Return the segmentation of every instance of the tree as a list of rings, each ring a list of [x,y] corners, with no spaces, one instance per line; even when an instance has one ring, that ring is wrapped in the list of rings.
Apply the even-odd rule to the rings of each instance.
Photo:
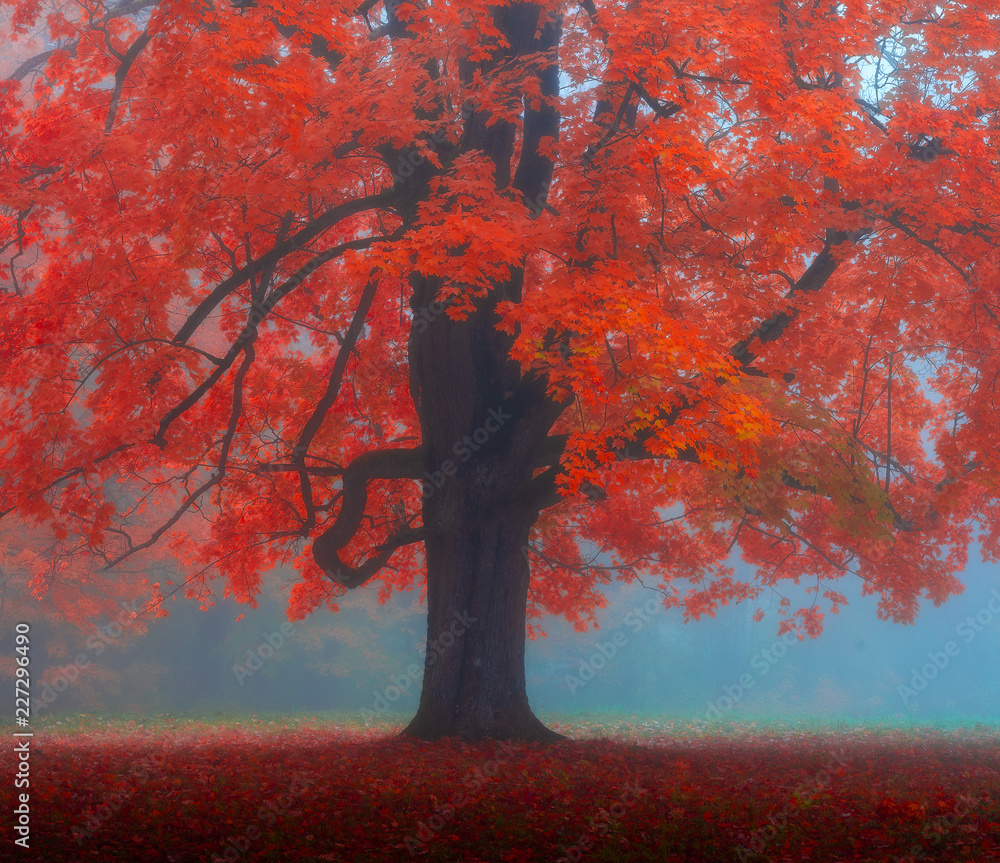
[[[956,592],[977,518],[985,555],[999,557],[994,389],[998,371],[997,10],[989,4],[702,2],[461,3],[391,0],[343,3],[92,0],[72,6],[3,0],[17,45],[0,98],[3,303],[0,513],[49,529],[57,556],[84,555],[125,579],[152,552],[182,558],[194,591],[221,575],[228,594],[252,603],[269,568],[294,559],[301,573],[288,612],[298,618],[377,576],[386,594],[418,584],[427,592],[428,646],[421,702],[407,733],[423,736],[554,738],[532,714],[524,690],[525,625],[548,612],[588,626],[607,578],[646,579],[691,619],[806,579],[815,601],[798,610],[784,597],[782,626],[813,635],[844,600],[836,579],[861,577],[885,618],[910,622],[923,598],[938,604]],[[726,561],[737,548],[756,576],[741,581]]]

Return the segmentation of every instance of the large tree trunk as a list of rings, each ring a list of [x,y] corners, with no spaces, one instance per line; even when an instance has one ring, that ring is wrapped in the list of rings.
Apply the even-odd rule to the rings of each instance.
[[[531,525],[516,513],[469,511],[458,522],[426,543],[428,570],[428,629],[423,686],[417,714],[404,733],[426,739],[454,736],[470,739],[556,740],[561,736],[542,725],[529,708],[525,685],[525,613],[530,569],[523,551]]]
[[[428,635],[423,688],[417,714],[404,733],[428,739],[450,736],[539,740],[561,739],[534,716],[527,702],[524,665],[526,610],[530,573],[526,543],[543,504],[531,481],[552,425],[565,406],[547,398],[543,378],[521,375],[520,366],[509,359],[513,338],[497,330],[496,303],[522,300],[522,270],[494,289],[463,322],[452,320],[438,304],[440,282],[414,275],[411,302],[414,313],[409,350],[412,395],[420,418],[425,459],[423,516],[427,569]],[[559,137],[559,116],[553,104],[532,105],[525,99],[520,151],[514,171],[516,125],[472,106],[459,150],[484,154],[494,163],[496,188],[520,195],[527,209],[540,210],[552,177],[553,163],[539,151],[542,139]],[[477,67],[467,61],[460,64],[464,83],[471,86],[476,68],[486,78],[496,69],[516,69],[518,56],[552,51],[550,66],[532,68],[543,95],[558,95],[558,69],[554,52],[562,30],[559,18],[540,18],[541,7],[530,3],[515,3],[494,8],[495,23],[509,45]],[[426,192],[428,179],[417,171],[409,182],[414,202]],[[416,218],[415,206],[404,218]]]
[[[566,405],[548,398],[543,376],[522,374],[518,363],[509,360],[513,338],[497,329],[497,303],[522,300],[524,271],[515,271],[492,289],[463,321],[452,320],[441,303],[440,282],[415,272],[411,279],[413,316],[408,347],[412,397],[420,420],[424,477],[423,526],[418,531],[426,549],[428,632],[423,689],[418,711],[405,733],[427,739],[444,737],[550,740],[562,738],[538,722],[526,700],[524,660],[526,607],[530,576],[527,543],[540,509],[554,503],[552,475],[535,477],[535,469],[557,462],[548,433]],[[461,154],[483,154],[493,163],[496,189],[523,202],[526,214],[538,215],[544,207],[554,165],[541,149],[543,140],[559,138],[559,116],[555,104],[527,97],[537,89],[546,97],[558,96],[559,76],[555,51],[562,30],[559,18],[540,18],[541,7],[528,2],[494,7],[494,22],[508,42],[490,60],[458,62],[462,83],[473,91],[477,74],[487,80],[498,68],[507,79],[523,56],[549,52],[551,64],[525,64],[525,76],[538,79],[510,96],[524,102],[518,149],[516,125],[469,100],[459,145],[428,138],[446,166]],[[336,523],[313,543],[316,561],[335,582],[354,588],[373,575],[397,546],[390,544],[358,569],[347,568],[337,554],[355,532],[364,510],[366,478],[413,478],[412,450],[395,449],[355,459],[353,480],[344,474],[345,499]],[[417,224],[434,176],[442,170],[412,147],[401,152],[387,147],[384,156],[390,170],[403,163],[411,168],[396,175],[394,208],[405,224]],[[427,120],[432,120],[441,105],[428,109]],[[433,76],[442,71],[431,63]]]
[[[520,293],[520,275],[460,323],[441,313],[426,327],[415,327],[409,344],[414,397],[421,420],[425,457],[423,520],[426,530],[428,629],[423,688],[417,714],[404,733],[430,740],[445,736],[550,740],[561,738],[535,718],[527,702],[524,667],[526,607],[530,575],[527,542],[541,502],[529,493],[537,459],[549,430],[563,407],[546,398],[543,380],[521,378],[518,364],[509,361],[509,337],[497,332],[494,310],[497,300]],[[437,283],[415,278],[413,308],[433,301]]]

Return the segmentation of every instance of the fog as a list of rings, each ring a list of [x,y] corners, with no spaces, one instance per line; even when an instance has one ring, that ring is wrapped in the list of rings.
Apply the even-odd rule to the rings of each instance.
[[[965,592],[939,607],[923,602],[914,626],[877,620],[876,597],[862,597],[858,580],[846,577],[838,587],[851,601],[839,614],[827,614],[819,639],[777,636],[779,596],[720,608],[715,616],[685,623],[679,609],[664,610],[659,592],[617,582],[607,587],[608,606],[598,612],[599,628],[580,633],[560,618],[537,621],[547,636],[526,642],[527,691],[535,712],[560,715],[607,711],[713,720],[803,717],[850,720],[985,721],[1000,719],[1000,596],[995,565],[983,565],[975,556],[964,576]],[[289,622],[284,603],[293,574],[277,572],[255,610],[221,598],[207,612],[182,599],[168,602],[169,617],[149,621],[147,633],[136,636],[128,607],[88,635],[75,628],[33,622],[34,691],[34,715],[74,713],[180,713],[212,716],[253,712],[364,711],[364,716],[404,720],[416,710],[424,661],[425,614],[416,591],[396,595],[380,605],[376,588],[362,588],[345,596],[337,613],[318,611],[303,621]],[[803,585],[791,608],[810,602]],[[766,611],[761,623],[752,619],[758,604]]]

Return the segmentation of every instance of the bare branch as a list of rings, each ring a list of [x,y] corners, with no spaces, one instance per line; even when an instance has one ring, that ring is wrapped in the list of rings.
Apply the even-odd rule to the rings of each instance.
[[[227,428],[222,438],[219,459],[215,472],[200,486],[186,497],[167,521],[154,531],[146,541],[134,546],[109,562],[105,568],[111,568],[140,551],[155,545],[159,540],[189,509],[201,496],[212,488],[221,484],[226,475],[229,455],[242,412],[243,384],[245,376],[253,362],[255,355],[252,339],[243,345],[244,360],[237,371],[234,381],[233,403]]]
[[[142,50],[151,40],[151,36],[145,29],[121,58],[121,63],[115,74],[115,84],[109,106],[108,114],[105,125],[105,135],[112,131],[123,87],[128,74],[133,64]],[[107,33],[107,40],[110,44],[110,35]]]
[[[290,278],[270,292],[264,301],[254,306],[247,324],[226,355],[211,374],[183,400],[163,417],[152,442],[163,448],[166,443],[166,432],[171,424],[199,401],[216,383],[231,366],[247,341],[255,338],[258,325],[265,318],[281,299],[301,284],[304,279],[321,265],[348,250],[367,248],[378,242],[395,240],[403,233],[401,228],[395,235],[370,237],[342,243],[319,254],[301,268]]]
[[[304,426],[291,456],[291,463],[296,466],[300,480],[300,486],[306,511],[306,516],[302,531],[307,534],[315,525],[315,510],[309,473],[306,469],[305,460],[311,443],[339,394],[348,360],[360,336],[367,316],[377,292],[379,280],[373,277],[364,288],[352,320],[342,341],[323,396],[319,399]]]
[[[279,242],[268,252],[251,262],[222,282],[199,304],[174,336],[174,342],[184,343],[224,299],[254,276],[270,267],[286,256],[302,249],[311,241],[344,219],[363,211],[388,206],[392,198],[391,190],[385,190],[375,195],[350,200],[327,211],[314,219],[297,233],[283,242]],[[376,240],[396,238],[391,237],[367,238],[353,242],[368,244],[354,246],[342,244],[336,248],[345,250],[349,248],[365,248]]]

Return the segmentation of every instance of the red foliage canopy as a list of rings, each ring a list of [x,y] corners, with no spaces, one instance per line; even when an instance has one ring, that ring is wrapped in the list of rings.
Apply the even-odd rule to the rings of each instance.
[[[977,523],[986,555],[1000,556],[996,386],[999,360],[998,13],[995,3],[824,2],[539,2],[539,31],[558,26],[557,53],[513,47],[498,24],[505,7],[483,3],[263,0],[238,9],[210,0],[43,3],[38,0],[2,0],[8,35],[0,95],[0,511],[9,524],[48,528],[32,560],[35,592],[82,592],[95,562],[123,578],[155,555],[180,558],[196,591],[221,574],[231,595],[251,602],[267,569],[294,558],[303,576],[291,595],[293,616],[336,601],[340,591],[303,551],[341,511],[341,475],[363,454],[422,443],[407,354],[412,331],[472,313],[478,300],[523,271],[523,294],[500,304],[496,330],[513,336],[511,356],[567,404],[552,430],[561,498],[543,511],[533,534],[530,610],[588,620],[607,572],[584,549],[611,553],[619,576],[654,575],[670,602],[694,616],[803,578],[826,599],[785,619],[817,633],[824,608],[844,602],[836,580],[854,572],[893,620],[911,620],[923,595],[937,603],[954,593]],[[422,484],[411,476],[373,480],[345,560],[369,558],[403,529],[419,538]],[[513,151],[551,162],[552,179],[541,198],[527,201],[493,160],[458,146],[481,118],[514,131]],[[398,545],[379,574],[387,594],[424,578],[419,542]],[[443,280],[438,303],[413,309],[409,302],[412,273]],[[525,135],[525,117],[556,109],[556,135]],[[727,562],[735,548],[753,568],[753,581],[741,581]],[[558,56],[559,95],[538,87]],[[416,199],[408,177],[429,178]]]

